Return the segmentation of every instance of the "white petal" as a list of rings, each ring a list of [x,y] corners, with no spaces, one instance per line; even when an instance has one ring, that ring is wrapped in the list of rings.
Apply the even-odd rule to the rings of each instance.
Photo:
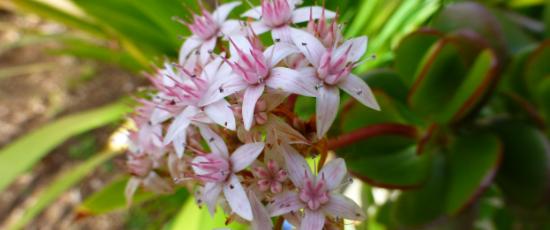
[[[224,194],[227,201],[233,212],[237,214],[242,218],[250,221],[253,217],[252,210],[250,203],[246,194],[239,180],[236,175],[232,174],[229,179],[226,183],[223,188]]]
[[[174,139],[172,140],[172,144],[176,152],[176,155],[180,158],[183,156],[186,144],[187,131],[185,130],[176,135]]]
[[[314,211],[307,209],[306,208],[304,218],[303,218],[300,226],[300,230],[322,230],[323,227],[325,222],[325,216],[322,212],[318,211]]]
[[[235,130],[236,128],[236,123],[234,115],[229,103],[224,99],[223,99],[216,102],[208,105],[204,107],[204,111],[210,119],[211,119],[218,124],[226,128],[231,130]]]
[[[355,75],[351,74],[345,78],[337,85],[344,91],[364,105],[371,108],[377,110],[381,110],[372,91],[366,83],[366,82]]]
[[[276,66],[279,62],[290,55],[301,52],[293,45],[288,43],[280,42],[279,42],[267,48],[264,52],[264,58],[268,61],[270,66],[272,67]]]
[[[259,19],[261,18],[262,10],[261,6],[257,6],[247,11],[240,16],[243,17],[247,17],[255,19]]]
[[[215,81],[219,69],[223,62],[223,59],[220,57],[218,57],[216,58],[204,66],[203,70],[200,76],[208,82],[214,82],[214,79]]]
[[[252,229],[257,230],[269,229],[273,229],[273,224],[268,213],[267,212],[265,208],[255,195],[253,191],[248,191],[249,197],[249,201],[250,199],[253,215],[253,220],[251,224]]]
[[[179,63],[183,65],[186,61],[187,58],[191,52],[192,52],[203,43],[202,39],[196,36],[192,36],[185,40],[185,41],[180,49],[179,56]]]
[[[135,177],[131,177],[127,183],[125,189],[125,193],[126,203],[128,207],[131,205],[133,198],[133,197],[135,193],[139,187],[141,183],[141,180]]]
[[[206,125],[202,124],[198,124],[200,134],[202,136],[209,146],[212,152],[212,153],[221,155],[222,156],[227,159],[229,155],[227,147],[225,143],[222,138]]]
[[[220,30],[223,35],[225,38],[233,36],[243,35],[245,34],[244,31],[245,27],[243,27],[243,23],[237,20],[226,20],[221,26]]]
[[[296,192],[288,191],[278,195],[273,198],[273,202],[270,203],[267,208],[271,216],[277,216],[282,215],[288,213],[292,211],[297,211],[302,208],[303,208],[303,205],[299,198],[298,194]]]
[[[268,30],[269,32],[272,28],[264,24],[263,21],[257,21],[250,23],[250,27],[253,33],[257,35],[260,35],[267,32]]]
[[[366,36],[362,36],[360,37],[351,39],[344,42],[341,46],[336,49],[333,55],[335,59],[340,56],[344,54],[349,48],[349,54],[348,61],[353,62],[357,62],[365,53],[367,49],[368,38]]]
[[[176,116],[176,117],[172,122],[169,127],[163,142],[165,146],[166,145],[173,141],[176,137],[177,136],[183,132],[185,132],[191,121],[190,118],[187,113],[183,112]]]
[[[172,114],[169,112],[165,110],[157,108],[156,107],[153,111],[153,112],[151,115],[151,119],[150,119],[153,124],[158,124],[163,122],[167,120],[172,117]]]
[[[242,2],[231,2],[229,3],[223,4],[217,7],[217,9],[212,13],[212,17],[215,19],[218,24],[222,24],[227,18],[231,11],[236,7],[242,4],[240,3]]]
[[[214,37],[209,40],[205,41],[200,48],[200,64],[204,64],[208,63],[208,61],[212,56],[211,54],[214,50],[216,46],[217,42],[217,37]]]
[[[208,89],[199,103],[199,106],[204,106],[213,103],[222,99],[227,96],[231,95],[246,88],[248,85],[242,78],[242,77],[236,74],[231,74],[224,76],[219,76],[219,79],[212,84]]]
[[[319,67],[320,60],[323,55],[326,51],[326,49],[320,41],[315,37],[311,34],[305,31],[293,28],[291,31],[291,36],[293,41],[296,46],[304,55],[309,62],[316,67]]]
[[[283,90],[283,91],[300,95],[313,97],[317,95],[315,88],[317,80],[314,77],[305,75],[301,75],[300,72],[287,68],[281,67],[277,67],[272,69],[270,77],[267,79],[266,83],[270,88]]]
[[[273,28],[272,31],[272,37],[273,41],[277,42],[286,43],[292,43],[292,41],[290,29],[292,27],[288,26],[282,26],[284,27]]]
[[[212,218],[215,214],[217,201],[219,196],[222,191],[222,185],[218,183],[211,182],[207,182],[204,187],[202,197],[203,202],[207,205],[209,212],[211,214]]]
[[[310,18],[315,19],[320,19],[324,10],[325,18],[329,19],[332,18],[336,17],[336,13],[319,6],[312,6],[310,7],[304,7],[296,9],[293,12],[292,19],[293,23],[298,23],[305,22],[310,20]]]
[[[334,121],[338,112],[340,99],[339,94],[339,89],[336,87],[325,85],[319,88],[319,94],[316,100],[316,117],[317,135],[320,140],[330,128]]]
[[[260,97],[263,93],[265,86],[263,85],[259,85],[257,86],[249,86],[245,91],[243,99],[242,112],[243,120],[245,129],[248,130],[251,128],[254,116],[254,111],[256,104],[256,103]]]
[[[328,203],[323,206],[322,207],[323,212],[327,215],[346,219],[355,220],[361,221],[365,219],[365,214],[361,207],[360,207],[352,200],[347,197],[337,194],[329,194],[330,198]]]
[[[325,165],[323,167],[321,171],[320,171],[318,175],[322,177],[325,181],[328,189],[332,190],[338,187],[342,182],[347,173],[346,165],[344,160],[341,158],[337,158],[330,161]]]
[[[303,156],[302,156],[293,148],[290,145],[283,143],[282,148],[286,166],[290,180],[293,182],[296,187],[303,187],[305,182],[305,178],[312,178],[312,173],[310,168]]]
[[[230,58],[231,61],[237,61],[239,57],[238,53],[238,49],[247,54],[251,53],[249,51],[253,48],[252,45],[246,36],[232,36],[231,38],[230,36],[230,41],[229,45],[231,57]]]
[[[252,143],[243,145],[236,149],[230,157],[230,159],[232,166],[232,172],[238,172],[244,169],[250,165],[262,152],[265,145],[263,142]]]

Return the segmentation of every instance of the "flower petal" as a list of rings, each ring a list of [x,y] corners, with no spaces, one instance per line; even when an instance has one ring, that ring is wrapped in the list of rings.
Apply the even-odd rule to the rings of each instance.
[[[214,82],[216,79],[218,71],[220,68],[223,62],[223,59],[220,57],[216,57],[215,59],[209,62],[205,65],[201,74],[201,77],[207,81],[208,82]]]
[[[172,114],[169,112],[165,110],[159,108],[155,108],[152,113],[150,121],[154,124],[157,124],[162,123],[172,117]]]
[[[305,75],[301,75],[300,72],[287,68],[281,67],[277,67],[272,69],[270,77],[267,79],[266,83],[270,88],[283,90],[283,91],[300,95],[313,97],[317,95],[315,88],[317,80],[314,77]]]
[[[255,21],[250,23],[250,28],[254,34],[259,35],[266,33],[266,32],[271,30],[271,28],[263,23],[263,21]]]
[[[304,7],[296,9],[293,11],[292,20],[293,23],[299,23],[309,21],[311,17],[311,19],[317,19],[321,18],[321,17],[324,12],[325,18],[330,19],[336,17],[336,13],[319,6],[312,6],[310,7]]]
[[[248,85],[242,78],[242,77],[236,74],[231,74],[229,75],[221,76],[217,76],[218,80],[213,83],[208,89],[199,103],[199,106],[204,106],[215,102],[225,97],[233,94],[246,88]]]
[[[296,187],[304,187],[305,179],[312,177],[312,173],[310,168],[305,159],[293,148],[290,145],[283,143],[281,148],[285,160],[286,168],[288,172],[289,177]]]
[[[249,197],[249,201],[250,199],[253,215],[253,219],[251,223],[251,225],[252,229],[256,230],[269,229],[273,229],[273,224],[268,213],[265,208],[252,191],[248,191]]]
[[[252,209],[249,201],[244,189],[241,184],[239,180],[235,174],[232,174],[229,179],[223,187],[223,191],[226,199],[233,212],[237,214],[241,217],[247,220],[251,221],[253,217]]]
[[[244,169],[250,165],[258,156],[262,152],[265,145],[262,141],[243,145],[236,149],[230,157],[230,159],[232,166],[232,172],[238,172]]]
[[[288,143],[293,144],[309,144],[308,140],[299,132],[297,131],[290,125],[280,118],[270,113],[268,119],[269,123],[269,128],[272,134],[265,138],[275,138],[274,143],[277,143],[278,140],[284,141],[288,141]]]
[[[217,43],[217,37],[214,37],[204,42],[200,48],[200,54],[199,52],[200,58],[200,64],[204,64],[208,63],[208,61],[212,56],[212,54],[211,54],[215,48]]]
[[[202,195],[202,199],[205,204],[207,205],[210,215],[213,217],[215,213],[216,209],[216,204],[219,196],[222,191],[222,185],[218,183],[210,182],[206,182],[208,183],[205,183]]]
[[[338,85],[342,89],[361,103],[366,106],[376,110],[381,110],[372,91],[365,81],[358,77],[352,74],[348,75],[350,76],[344,78]]]
[[[342,181],[347,174],[347,171],[345,161],[341,158],[337,158],[330,161],[325,165],[323,167],[319,173],[319,177],[320,176],[325,180],[327,188],[330,190],[332,190],[338,187],[342,182]]]
[[[282,26],[284,27],[273,28],[272,31],[272,37],[273,41],[278,42],[288,43],[292,43],[292,40],[290,30],[291,27],[289,26]]]
[[[222,138],[206,125],[202,124],[197,124],[199,131],[201,135],[205,140],[209,146],[212,153],[221,155],[223,157],[227,159],[229,155],[227,147],[225,143]]]
[[[261,6],[257,6],[247,11],[240,16],[242,17],[246,17],[256,19],[260,19],[262,14],[262,8]]]
[[[340,101],[339,91],[340,90],[336,87],[325,85],[319,88],[319,94],[316,101],[316,117],[317,135],[319,139],[323,137],[330,128],[335,119],[337,114]]]
[[[280,42],[279,42],[267,48],[264,52],[264,58],[268,61],[270,66],[272,67],[276,66],[279,62],[290,55],[301,52],[293,45],[288,43]]]
[[[336,49],[333,55],[333,57],[338,57],[344,54],[349,49],[348,57],[348,61],[351,62],[357,62],[365,53],[367,49],[368,38],[366,36],[362,36],[360,37],[351,39],[346,41],[340,46]]]
[[[263,85],[259,85],[257,86],[249,86],[245,91],[243,99],[242,112],[244,126],[246,130],[250,130],[253,121],[254,115],[254,111],[256,104],[256,103],[260,97],[263,93],[265,86]]]
[[[183,65],[186,62],[187,58],[189,55],[191,53],[203,43],[203,40],[196,36],[192,36],[185,40],[185,41],[180,49],[179,56],[179,63]]]
[[[175,118],[170,125],[164,138],[163,143],[165,145],[166,145],[173,141],[179,133],[185,132],[191,121],[187,113],[182,112],[177,116]]]
[[[214,121],[216,123],[226,128],[231,130],[235,130],[236,128],[236,123],[233,111],[230,104],[224,99],[223,99],[216,102],[208,105],[204,107],[204,111],[210,119]]]
[[[352,200],[347,197],[337,194],[330,194],[329,202],[322,207],[323,212],[328,215],[341,218],[361,221],[365,219],[365,214],[361,207],[360,207]]]
[[[277,216],[282,215],[288,213],[292,211],[297,211],[303,208],[303,204],[300,202],[298,194],[296,192],[288,191],[283,193],[282,193],[274,197],[272,202],[267,206],[267,209],[271,217],[272,216]]]
[[[304,218],[303,218],[300,226],[300,230],[322,230],[323,227],[325,222],[325,216],[322,212],[318,211],[314,211],[307,209],[306,208]]]
[[[221,26],[220,30],[222,34],[224,37],[225,38],[233,36],[244,35],[245,27],[244,29],[243,24],[241,21],[235,20],[226,20]]]
[[[218,24],[222,24],[227,18],[231,11],[236,7],[242,4],[240,3],[242,2],[235,1],[237,2],[232,2],[220,5],[217,8],[212,14],[212,16],[214,19]]]
[[[315,37],[311,34],[305,31],[292,28],[291,33],[292,40],[298,49],[303,53],[306,58],[313,66],[318,67],[320,62],[321,58],[326,51],[326,49],[320,41]]]
[[[139,187],[141,183],[141,181],[140,179],[135,177],[131,177],[129,181],[127,183],[125,189],[125,195],[126,201],[128,208],[131,204],[133,199],[133,197],[135,193]]]

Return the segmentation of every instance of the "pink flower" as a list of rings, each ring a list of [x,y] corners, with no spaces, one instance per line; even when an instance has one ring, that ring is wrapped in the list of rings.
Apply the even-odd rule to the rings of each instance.
[[[293,43],[299,48],[314,68],[305,68],[301,70],[304,78],[309,78],[317,82],[316,87],[318,92],[316,106],[316,116],[317,132],[318,138],[322,138],[329,129],[336,117],[340,100],[339,87],[364,105],[374,109],[379,110],[379,106],[371,90],[365,82],[351,72],[365,52],[367,47],[367,37],[364,36],[346,41],[339,47],[335,47],[325,48],[322,42],[309,33],[298,29],[291,29]]]
[[[283,152],[289,175],[289,177],[299,191],[288,191],[276,196],[267,208],[271,216],[276,216],[292,212],[297,212],[303,208],[303,216],[300,227],[301,230],[321,230],[324,225],[326,216],[355,220],[363,220],[365,215],[362,209],[350,199],[337,193],[337,190],[340,186],[347,173],[344,160],[339,158],[331,161],[324,166],[318,175],[313,175],[304,158],[291,147],[287,145],[284,152]]]
[[[211,214],[214,214],[217,200],[222,190],[227,201],[233,212],[237,214],[241,217],[247,220],[252,220],[253,216],[251,204],[242,185],[236,173],[248,167],[257,157],[263,151],[264,143],[259,142],[246,144],[238,148],[229,156],[225,143],[220,139],[210,139],[213,141],[209,141],[212,151],[210,154],[202,154],[196,157],[192,161],[192,166],[197,178],[204,182],[204,187],[202,197],[202,201],[204,201],[208,207]]]
[[[272,38],[276,41],[286,41],[290,42],[290,24],[305,22],[311,19],[317,19],[324,15],[329,18],[335,17],[335,13],[318,6],[306,7],[295,9],[294,1],[284,0],[262,0],[261,4],[262,5],[251,9],[243,14],[242,16],[252,18],[259,20],[250,25],[255,34],[261,34],[272,30]]]
[[[265,90],[266,86],[272,89],[280,89],[286,92],[298,94],[306,96],[315,96],[315,91],[313,82],[307,82],[308,78],[304,78],[300,77],[300,73],[291,69],[275,66],[284,58],[293,53],[297,52],[294,46],[284,43],[278,43],[268,48],[263,53],[251,39],[239,36],[231,38],[232,44],[232,58],[227,61],[233,70],[233,73],[221,79],[210,87],[207,98],[203,100],[201,104],[207,104],[235,93],[244,89],[244,95],[242,107],[242,113],[245,130],[249,130],[252,125],[256,103]]]
[[[233,2],[221,5],[212,13],[208,12],[206,9],[202,8],[202,15],[193,15],[194,20],[193,23],[185,23],[194,34],[184,42],[180,50],[179,56],[180,64],[184,65],[188,59],[190,54],[195,53],[199,58],[200,63],[206,63],[215,47],[216,46],[218,37],[228,35],[236,31],[240,28],[240,23],[236,20],[226,20],[229,14],[233,9],[241,4],[240,2]]]
[[[253,171],[258,179],[257,184],[258,187],[261,192],[265,192],[269,190],[270,192],[274,194],[282,192],[283,188],[283,184],[287,179],[288,175],[286,171],[277,164],[275,160],[270,159],[265,166],[259,166],[255,167]]]

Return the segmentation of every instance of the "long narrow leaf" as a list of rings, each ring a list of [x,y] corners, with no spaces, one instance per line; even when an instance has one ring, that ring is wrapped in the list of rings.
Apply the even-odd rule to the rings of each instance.
[[[118,102],[113,104],[100,108],[65,117],[42,127],[16,140],[4,148],[0,150],[0,192],[4,190],[15,178],[30,168],[50,151],[70,137],[84,132],[110,123],[119,119],[129,112],[129,106],[124,102]]]

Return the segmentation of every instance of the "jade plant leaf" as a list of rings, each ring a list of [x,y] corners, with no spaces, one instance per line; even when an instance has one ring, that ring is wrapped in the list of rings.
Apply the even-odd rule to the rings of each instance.
[[[475,200],[492,182],[493,177],[495,176],[499,165],[502,153],[502,147],[498,138],[490,134],[467,134],[457,138],[452,145],[448,159],[449,164],[448,191],[445,206],[445,211],[449,214],[453,215],[458,213]]]
[[[503,161],[496,180],[505,198],[517,204],[529,207],[533,207],[541,204],[547,195],[550,187],[550,144],[548,140],[542,132],[528,125],[517,122],[509,122],[505,123],[498,123],[493,127],[503,141],[504,151]]]
[[[525,78],[527,85],[528,91],[535,93],[541,92],[539,88],[542,81],[550,78],[550,65],[547,63],[550,59],[550,40],[546,40],[533,52],[527,61],[525,68]],[[544,98],[538,98],[537,95],[533,95],[538,103],[544,103]]]
[[[421,29],[410,34],[403,38],[395,50],[395,61],[394,67],[405,84],[410,87],[413,83],[417,71],[421,61],[433,44],[442,37],[441,33],[435,30],[429,29]]]

